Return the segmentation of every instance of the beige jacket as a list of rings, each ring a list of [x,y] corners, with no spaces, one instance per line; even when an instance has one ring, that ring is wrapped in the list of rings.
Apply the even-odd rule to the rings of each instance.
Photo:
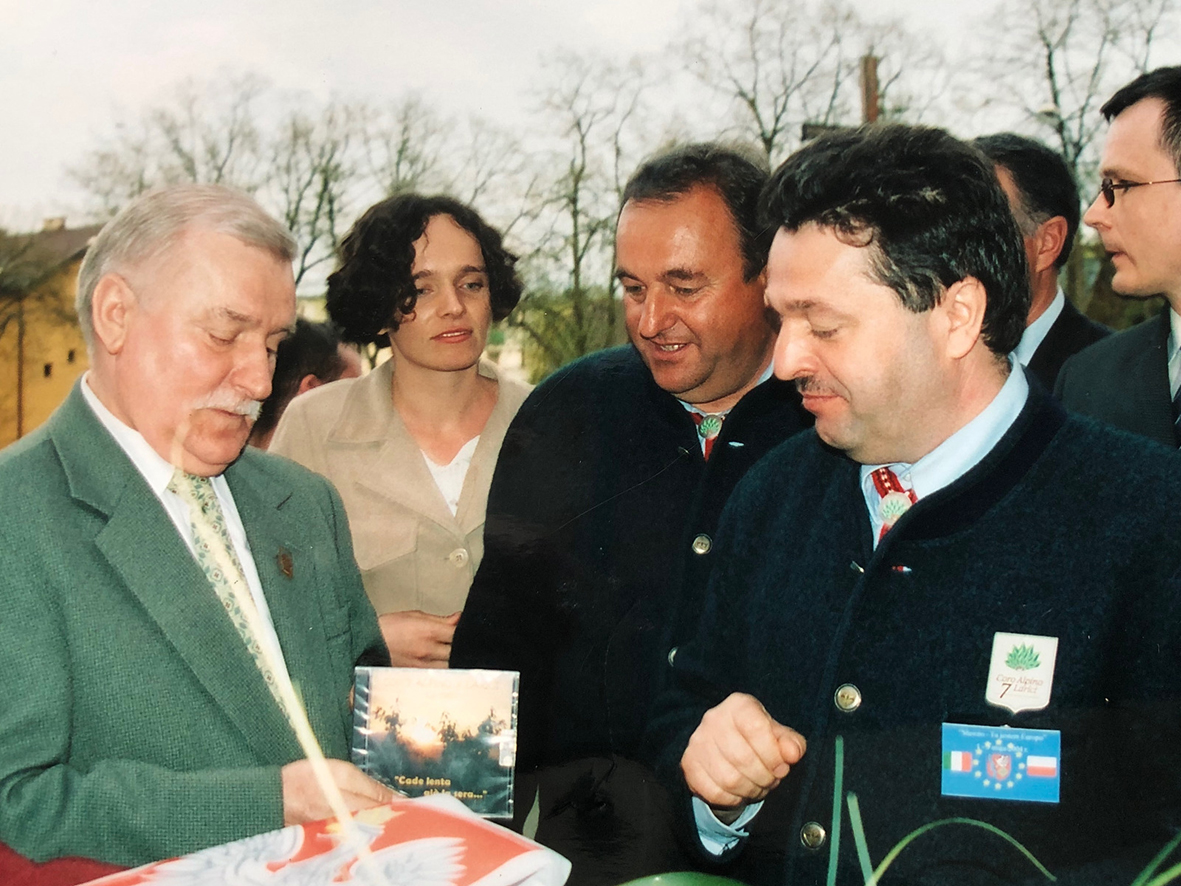
[[[487,498],[496,458],[509,424],[530,390],[526,385],[498,379],[498,399],[479,440],[461,492],[457,513],[453,517],[420,452],[391,402],[392,364],[388,361],[363,378],[337,381],[294,398],[278,425],[269,451],[288,457],[330,479],[343,498],[364,586],[378,614],[416,609],[443,616],[462,609],[473,578],[483,555],[483,531]],[[481,362],[480,374],[497,379],[494,366]]]

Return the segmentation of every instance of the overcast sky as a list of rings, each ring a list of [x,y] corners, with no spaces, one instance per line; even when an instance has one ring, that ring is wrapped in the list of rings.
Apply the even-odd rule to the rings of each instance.
[[[82,201],[63,171],[110,132],[114,117],[131,118],[184,77],[208,78],[222,69],[257,72],[281,89],[308,90],[318,97],[390,97],[415,89],[449,115],[475,111],[493,118],[513,118],[528,104],[542,54],[564,47],[591,48],[621,56],[662,53],[682,16],[694,8],[695,0],[271,0],[204,0],[194,3],[171,0],[0,0],[0,226],[27,227],[50,215],[75,213]],[[874,14],[900,14],[916,27],[947,35],[964,30],[957,4],[924,0],[881,0],[873,5]]]

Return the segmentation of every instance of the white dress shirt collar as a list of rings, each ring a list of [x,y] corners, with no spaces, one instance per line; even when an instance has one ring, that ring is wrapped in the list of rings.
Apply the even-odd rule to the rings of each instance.
[[[1028,366],[1038,348],[1042,343],[1053,325],[1061,314],[1065,306],[1066,300],[1063,290],[1059,287],[1053,300],[1044,312],[1031,324],[1026,328],[1019,343],[1012,353],[1015,360],[1023,366]]]
[[[1023,370],[1013,365],[1006,381],[996,396],[979,414],[930,452],[911,465],[899,463],[888,465],[898,476],[903,486],[914,491],[919,500],[951,484],[977,465],[996,445],[1013,424],[1028,400],[1029,386]],[[861,486],[872,526],[875,546],[882,526],[878,511],[880,498],[873,483],[872,472],[883,465],[863,465],[860,470]]]
[[[167,489],[176,468],[152,448],[141,434],[121,421],[99,399],[90,387],[87,372],[80,381],[81,392],[87,404],[142,476],[152,492],[162,505],[191,554],[196,558],[196,549],[190,521],[188,504],[177,495]],[[227,532],[237,554],[249,590],[261,617],[263,632],[260,641],[269,645],[279,666],[286,668],[283,655],[242,521],[225,477],[220,475],[210,478],[225,519]]]
[[[82,377],[81,390],[84,398],[99,420],[123,450],[157,497],[161,497],[174,474],[174,466],[156,452],[138,431],[131,428],[114,415],[99,399],[89,385],[89,371]]]

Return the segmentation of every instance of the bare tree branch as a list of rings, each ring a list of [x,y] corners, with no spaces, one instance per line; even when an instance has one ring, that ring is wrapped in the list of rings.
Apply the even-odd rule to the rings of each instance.
[[[352,154],[360,113],[356,107],[329,103],[315,120],[301,110],[292,110],[283,119],[271,146],[267,193],[278,208],[280,218],[296,235],[301,248],[294,266],[297,285],[311,269],[333,259],[341,234],[338,225],[347,208],[351,189],[357,185],[357,174]]]
[[[1095,164],[1095,144],[1103,122],[1096,109],[1115,89],[1149,66],[1153,45],[1163,33],[1173,33],[1174,0],[1003,0],[997,11],[981,29],[981,40],[992,51],[982,54],[978,72],[994,105],[1014,108],[1034,132],[1046,134],[1082,180],[1088,179]]]
[[[612,260],[615,222],[625,178],[647,145],[636,130],[644,118],[643,99],[647,76],[639,63],[615,66],[598,59],[568,54],[550,61],[545,69],[552,85],[541,97],[541,113],[554,132],[548,167],[554,171],[540,189],[527,229],[533,248],[526,253],[524,265],[531,284],[511,322],[528,334],[526,357],[536,377],[571,359],[615,342],[616,309]]]
[[[857,76],[858,60],[864,51],[863,25],[851,6],[841,0],[830,0],[816,7],[803,0],[773,3],[768,0],[742,0],[724,4],[714,0],[706,0],[688,21],[675,47],[689,60],[688,68],[694,77],[714,93],[732,102],[743,122],[740,128],[756,139],[770,160],[777,161],[799,141],[793,135],[804,121],[829,124],[849,118],[848,93]]]
[[[448,178],[441,168],[440,159],[450,124],[434,112],[416,95],[411,95],[382,109],[367,109],[360,124],[367,173],[387,196],[408,191],[438,188]]]

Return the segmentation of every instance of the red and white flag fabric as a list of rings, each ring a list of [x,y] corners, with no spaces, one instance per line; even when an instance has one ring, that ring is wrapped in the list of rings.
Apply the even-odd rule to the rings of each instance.
[[[570,862],[555,852],[471,813],[461,802],[449,796],[440,795],[416,799],[395,799],[390,804],[353,815],[360,843],[350,841],[336,819],[294,826],[92,880],[87,886],[282,886],[334,886],[351,883],[360,886],[561,886],[570,874]]]
[[[1027,766],[1026,771],[1030,777],[1054,778],[1057,774],[1057,758],[1049,756],[1039,756],[1029,755],[1026,761]]]

